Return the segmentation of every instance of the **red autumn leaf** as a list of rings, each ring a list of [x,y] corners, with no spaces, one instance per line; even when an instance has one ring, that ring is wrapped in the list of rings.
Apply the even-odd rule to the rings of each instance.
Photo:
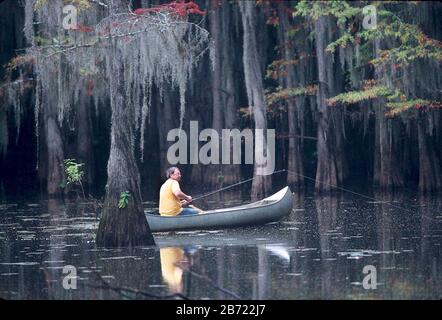
[[[188,13],[201,15],[205,15],[206,12],[204,11],[202,11],[198,9],[197,9],[192,8],[188,10]]]
[[[81,24],[77,24],[76,26],[71,29],[77,31],[82,32],[92,32],[93,30],[92,28]]]
[[[141,15],[147,13],[148,9],[144,8],[139,8],[135,10],[134,9],[133,13],[139,15]]]
[[[170,3],[158,5],[151,8],[140,8],[133,11],[134,14],[140,15],[152,12],[159,13],[157,12],[165,11],[177,15],[181,17],[191,14],[205,15],[206,11],[201,10],[198,5],[192,1],[188,2],[180,1],[176,1]]]

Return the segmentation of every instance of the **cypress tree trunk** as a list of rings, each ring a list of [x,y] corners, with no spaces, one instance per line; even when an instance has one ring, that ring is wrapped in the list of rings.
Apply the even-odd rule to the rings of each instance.
[[[293,136],[299,134],[299,128],[298,123],[296,106],[293,102],[289,102],[287,111],[288,113],[289,139],[287,168],[289,171],[287,174],[287,183],[295,187],[303,187],[303,182],[304,168],[302,160],[303,153],[302,142],[301,138]]]
[[[303,183],[304,168],[302,160],[303,152],[303,141],[298,137],[294,137],[301,134],[299,125],[300,121],[299,116],[302,116],[303,109],[298,112],[300,106],[295,103],[295,101],[301,104],[302,99],[291,100],[287,101],[287,115],[289,136],[288,155],[287,169],[290,171],[287,174],[287,183],[295,187],[301,187]],[[278,29],[279,45],[282,50],[282,58],[287,61],[295,59],[295,54],[287,38],[287,33],[290,27],[290,23],[288,17],[287,8],[285,4],[282,2],[278,4],[278,15],[280,19],[280,24]],[[295,68],[294,66],[288,66],[287,74],[282,81],[282,85],[286,88],[293,88],[306,85],[300,81],[296,81]],[[300,74],[303,71],[298,70]]]
[[[375,139],[374,176],[373,183],[381,188],[390,189],[404,186],[405,179],[397,158],[393,142],[393,137],[395,133],[393,130],[393,120],[386,119],[385,114],[384,100],[379,100],[374,102],[375,114]],[[379,55],[381,44],[380,40],[375,40],[374,46],[375,50],[375,56],[379,58]],[[382,71],[377,68],[375,71],[375,75],[377,79],[381,79],[385,77],[382,73]]]
[[[317,96],[318,114],[318,134],[317,151],[318,157],[317,161],[316,182],[315,187],[317,191],[330,191],[333,187],[342,185],[346,169],[345,154],[343,148],[343,119],[342,112],[336,108],[331,108],[326,105],[327,98],[338,93],[341,85],[341,81],[335,82],[337,74],[334,68],[334,61],[333,56],[325,51],[327,45],[331,39],[331,31],[332,25],[331,18],[324,16],[318,19],[315,23],[316,49],[318,73],[319,89]]]
[[[138,170],[132,148],[132,125],[130,117],[130,107],[126,104],[124,85],[124,68],[122,54],[117,45],[117,40],[113,39],[112,54],[110,62],[112,73],[110,81],[112,119],[110,156],[108,162],[108,177],[103,211],[96,237],[97,246],[114,247],[128,247],[144,245],[154,245],[155,242],[144,214],[141,202],[140,179]],[[118,206],[120,193],[128,190],[131,194],[127,205],[121,210]],[[114,13],[123,6],[123,2],[113,0],[111,9]]]
[[[256,14],[255,3],[252,1],[245,1],[239,3],[242,16],[244,46],[243,59],[246,86],[249,104],[252,111],[255,124],[255,129],[263,129],[264,134],[267,128],[266,109],[262,76],[255,31],[257,27],[256,20]],[[254,175],[255,179],[253,180],[251,194],[252,199],[256,199],[261,198],[266,195],[271,191],[272,185],[271,177],[264,175],[257,175],[264,169],[264,165],[257,162],[257,157],[264,154],[263,150],[267,150],[266,134],[262,135],[255,135],[254,155],[255,153]],[[267,156],[268,159],[272,158]]]
[[[63,143],[60,129],[57,122],[56,117],[50,116],[45,119],[45,133],[47,152],[47,192],[50,197],[57,196],[61,195],[62,191],[61,186],[65,178],[64,173],[64,164],[63,162],[64,158]]]
[[[375,125],[376,134],[375,134],[377,141],[375,141],[375,146],[376,148],[375,153],[374,184],[382,188],[390,189],[404,186],[404,179],[402,171],[401,173],[399,162],[397,158],[394,146],[392,144],[392,135],[394,134],[391,121],[385,118],[385,109],[382,103],[375,102],[376,110],[376,121]]]
[[[78,121],[77,144],[77,150],[79,162],[84,163],[85,175],[83,179],[83,186],[86,194],[92,189],[95,179],[95,160],[92,141],[93,137],[91,118],[91,111],[92,105],[88,95],[84,92],[81,91],[78,108]],[[84,90],[86,87],[86,82],[83,82]]]
[[[232,38],[234,32],[231,28],[234,22],[231,18],[232,12],[232,5],[225,1],[223,4],[221,12],[222,42],[223,43],[221,55],[223,56],[222,67],[223,76],[222,74],[223,88],[222,94],[224,121],[224,128],[229,129],[238,128],[237,113],[237,96],[234,75],[234,63],[236,58],[235,44]],[[223,185],[231,185],[241,180],[241,165],[227,164],[223,166]],[[230,144],[230,154],[233,155],[233,153],[239,151],[233,149],[233,144]]]
[[[424,193],[433,191],[438,190],[442,188],[442,171],[439,159],[435,148],[432,142],[432,138],[427,133],[424,117],[421,115],[417,122],[418,130],[419,163],[419,190]]]
[[[163,101],[162,106],[158,99],[156,99],[156,105],[158,109],[156,116],[157,125],[158,131],[160,159],[160,172],[162,177],[165,176],[165,171],[170,165],[167,160],[167,154],[168,148],[172,143],[167,140],[167,135],[170,130],[178,126],[175,120],[174,115],[176,115],[177,111],[174,107],[176,101],[175,100],[173,94],[172,88],[165,91],[169,92],[163,96]]]
[[[237,128],[236,114],[235,89],[233,74],[233,63],[235,58],[234,51],[234,44],[231,38],[233,31],[229,29],[230,25],[230,14],[231,9],[229,3],[224,0],[219,3],[209,0],[208,5],[210,9],[210,30],[214,44],[215,59],[214,64],[214,69],[212,73],[212,103],[213,107],[212,111],[212,128],[216,130],[221,138],[222,133],[222,129],[228,129]],[[240,180],[240,165],[232,165],[231,161],[223,165],[220,153],[220,164],[204,166],[206,173],[204,179],[205,185],[212,189],[235,183]],[[233,150],[233,145],[230,143],[230,155],[232,156],[234,152],[239,152],[239,150]]]
[[[440,110],[427,110],[427,112],[420,110],[417,117],[417,132],[419,168],[419,181],[418,188],[420,192],[425,193],[442,189],[442,166],[441,162],[442,152],[440,136],[442,120]],[[428,100],[441,101],[442,97],[441,84],[442,86],[442,74],[440,61],[429,59],[424,61],[416,61],[408,67],[407,81],[404,81],[410,94],[414,96],[423,97]],[[424,4],[417,15],[413,18],[413,22],[421,27],[425,33],[431,37],[440,41],[442,40],[442,34],[440,14],[442,13],[442,6],[440,2],[432,1]]]
[[[207,56],[202,62],[196,66],[197,71],[195,73],[199,77],[193,77],[189,82],[193,103],[189,105],[187,113],[188,119],[198,121],[198,130],[201,131],[207,123],[211,123],[211,118],[206,109],[211,105],[211,98],[212,92],[210,88],[211,84],[208,78],[207,70],[211,69],[210,60]],[[196,156],[198,164],[192,164],[188,166],[189,170],[185,172],[185,181],[201,190],[206,188],[205,184],[206,166],[199,162],[199,151],[202,144],[198,140],[196,143],[198,153]],[[206,18],[203,26],[205,29],[209,29],[209,22]],[[190,123],[186,129],[189,135],[190,133]],[[190,163],[190,152],[189,155],[188,153]],[[190,151],[190,146],[188,150]]]
[[[64,168],[64,146],[62,132],[58,118],[59,113],[58,109],[59,95],[62,89],[58,80],[59,74],[61,72],[62,56],[58,56],[52,61],[48,61],[46,67],[54,69],[54,75],[52,78],[48,79],[49,83],[43,86],[42,95],[42,104],[43,124],[45,132],[45,149],[47,158],[40,161],[47,161],[47,192],[49,197],[61,196],[63,190],[61,186],[65,179]]]
[[[64,57],[60,55],[48,59],[42,58],[41,64],[36,71],[42,75],[36,94],[41,102],[42,126],[44,133],[43,148],[46,154],[39,161],[45,161],[46,177],[46,185],[48,196],[51,197],[62,195],[62,184],[64,181],[64,147],[60,117],[60,111],[63,107],[63,79],[62,68],[65,63]],[[39,27],[40,35],[44,37],[54,37],[61,40],[62,34],[60,27],[62,20],[61,14],[62,1],[54,1],[46,5],[45,14],[53,16],[53,20],[49,21],[44,21]],[[32,28],[32,36],[27,33],[27,41],[34,44],[34,31]],[[26,3],[28,11],[32,3],[32,1]]]
[[[218,5],[218,1],[209,1],[210,15],[209,14],[210,23],[210,32],[213,40],[215,56],[214,66],[211,79],[212,84],[211,88],[212,94],[212,127],[218,134],[221,138],[221,133],[224,126],[224,120],[223,113],[225,105],[223,103],[222,95],[223,85],[222,87],[223,79],[222,69],[224,66],[224,60],[222,48],[227,44],[223,43],[221,15],[222,7]],[[205,166],[205,172],[204,184],[211,189],[222,187],[223,166],[221,162],[218,164],[210,164]]]

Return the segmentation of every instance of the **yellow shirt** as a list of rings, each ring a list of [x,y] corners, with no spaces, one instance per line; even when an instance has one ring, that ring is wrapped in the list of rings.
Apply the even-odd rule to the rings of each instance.
[[[168,179],[160,188],[160,194],[159,209],[160,215],[169,216],[175,216],[179,214],[182,210],[181,204],[179,200],[173,193],[175,191],[180,191],[180,187],[178,181],[172,179]]]

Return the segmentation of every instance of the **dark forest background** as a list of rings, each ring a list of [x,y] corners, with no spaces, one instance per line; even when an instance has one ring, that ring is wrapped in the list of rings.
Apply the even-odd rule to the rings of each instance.
[[[195,2],[205,15],[189,14],[187,18],[209,31],[216,59],[214,68],[207,51],[199,62],[187,86],[183,128],[188,132],[189,120],[198,120],[200,130],[207,128],[255,128],[260,110],[265,115],[258,126],[276,129],[276,170],[285,168],[290,172],[273,176],[273,186],[289,185],[300,189],[314,185],[317,191],[332,191],[334,186],[344,187],[356,185],[391,190],[410,187],[426,193],[442,189],[442,120],[441,115],[442,3],[429,1],[400,2],[341,1],[321,2],[291,1],[233,1],[201,0]],[[101,197],[104,193],[110,148],[111,116],[110,99],[100,88],[107,85],[107,78],[98,79],[86,73],[76,89],[79,93],[68,115],[58,122],[50,109],[36,108],[36,87],[33,62],[22,49],[31,46],[25,34],[27,15],[25,1],[5,0],[0,6],[0,199],[61,193],[65,177],[59,168],[63,159],[71,158],[85,164],[84,186],[88,193]],[[161,97],[153,82],[151,93],[151,104],[145,116],[144,141],[141,148],[140,135],[134,135],[134,151],[141,178],[141,192],[144,199],[156,200],[167,166],[167,131],[180,125],[180,98],[178,90],[171,87]],[[201,165],[182,165],[185,189],[190,190],[203,189],[212,190],[253,176],[253,165]],[[367,31],[363,26],[363,7],[371,4],[377,7],[377,29]],[[133,10],[170,3],[166,1],[129,1]],[[45,104],[44,95],[58,93],[57,82],[37,93]],[[71,36],[88,32],[87,23],[94,13],[89,13],[81,28],[69,32]],[[46,10],[60,1],[31,1]],[[69,1],[92,8],[101,7],[95,1]],[[270,193],[272,182],[265,178],[261,182],[263,193]],[[102,95],[99,100],[93,97],[98,92]]]

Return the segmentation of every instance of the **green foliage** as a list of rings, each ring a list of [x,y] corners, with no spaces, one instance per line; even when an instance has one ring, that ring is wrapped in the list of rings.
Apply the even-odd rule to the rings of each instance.
[[[350,45],[354,45],[355,44],[357,40],[351,34],[347,33],[344,34],[344,35],[335,41],[331,43],[327,46],[326,51],[331,53],[335,52],[338,47],[344,48]]]
[[[285,110],[285,108],[281,104],[288,100],[292,99],[296,97],[310,95],[315,95],[317,91],[318,87],[317,85],[310,85],[305,87],[287,88],[277,87],[274,91],[265,93],[265,97],[267,108],[268,115],[276,114]],[[251,116],[251,112],[250,108],[240,108],[239,111],[242,117],[247,117]]]
[[[75,159],[66,159],[63,161],[64,165],[64,171],[66,176],[66,180],[62,181],[60,184],[60,188],[64,189],[66,186],[71,185],[79,185],[83,194],[83,199],[86,199],[86,195],[85,195],[83,187],[82,180],[84,176],[84,168],[83,170],[84,163],[79,163],[75,162]],[[77,197],[78,195],[78,190],[77,192]]]
[[[63,3],[65,5],[71,4],[75,6],[79,11],[88,9],[91,5],[90,1],[88,0],[64,0]],[[34,10],[36,11],[41,9],[50,1],[48,0],[37,0],[35,4],[34,5]]]
[[[291,26],[287,31],[286,35],[289,37],[293,37],[300,31],[306,29],[310,27],[311,23],[310,21],[305,21],[307,22],[300,23],[299,25]]]
[[[335,1],[299,1],[294,10],[293,15],[296,16],[301,16],[308,17],[314,20],[316,20],[322,16],[335,16],[338,20],[338,24],[343,24],[350,18],[354,17],[362,12],[362,8],[351,6],[349,1]],[[358,4],[363,4],[363,1],[358,1]]]
[[[118,203],[118,207],[119,209],[123,209],[127,206],[129,199],[131,196],[129,191],[125,191],[120,193],[120,198]]]
[[[417,59],[427,58],[442,61],[442,42],[430,38],[416,25],[405,23],[400,20],[397,16],[392,15],[390,19],[380,25],[380,33],[383,38],[393,38],[397,40],[399,46],[388,50],[381,51],[381,57],[370,61],[374,64],[382,64],[387,62],[406,65]]]
[[[82,192],[83,198],[84,199],[86,198],[82,183],[82,177],[83,179],[85,173],[83,168],[84,164],[75,162],[75,159],[65,159],[64,162],[64,168],[66,179],[67,180],[60,182],[60,186],[63,190],[66,186],[70,185],[74,185],[76,184],[80,186]],[[77,194],[78,196],[78,191]]]
[[[60,50],[59,46],[67,46],[74,45],[76,40],[72,37],[68,35],[60,35],[56,37],[58,38],[48,38],[38,35],[37,34],[34,38],[36,45],[41,46],[47,46],[49,47],[45,49],[47,54],[51,53],[55,51],[55,49]],[[92,42],[92,40],[97,41],[97,37],[92,37],[90,38]],[[54,46],[57,48],[52,48],[49,46]]]
[[[418,25],[405,21],[403,8],[408,9],[412,6],[419,5],[418,1],[411,2],[395,1],[299,1],[295,8],[294,15],[305,17],[307,21],[315,21],[323,16],[330,16],[336,19],[337,25],[340,29],[340,37],[328,44],[326,51],[333,54],[337,49],[358,45],[363,52],[360,56],[359,65],[350,67],[360,68],[370,64],[378,66],[388,65],[398,69],[406,66],[417,59],[430,59],[442,61],[442,42],[427,36]],[[414,97],[410,100],[399,90],[369,81],[361,90],[356,90],[340,94],[327,100],[327,104],[331,106],[339,104],[351,104],[378,98],[384,98],[386,102],[385,106],[387,110],[386,115],[391,117],[399,115],[407,111],[426,110],[440,107],[440,103],[436,101],[430,101]],[[372,5],[376,7],[377,25],[375,29],[368,30],[362,27],[363,9],[365,5]],[[374,59],[370,56],[374,46],[375,40],[387,40],[391,47],[380,51],[378,56]],[[399,11],[394,8],[396,4],[401,6]],[[390,4],[386,10],[386,3]]]
[[[334,106],[340,103],[343,104],[352,104],[364,101],[382,97],[392,97],[397,95],[398,93],[383,85],[377,85],[359,90],[342,93],[338,95],[328,99],[326,101],[329,106]]]
[[[299,61],[298,59],[289,60],[285,60],[281,59],[282,60],[276,60],[274,61],[267,67],[266,76],[267,79],[276,79],[280,76],[283,76],[287,74],[287,67],[294,66],[292,65],[296,65],[300,62]]]
[[[83,164],[77,163],[76,164],[75,159],[66,159],[64,160],[64,164],[66,179],[66,185],[78,183],[81,183],[81,181],[84,175],[84,171],[81,167],[85,165]]]
[[[34,5],[34,9],[35,11],[39,10],[44,6],[47,4],[48,0],[37,0]]]
[[[278,87],[275,92],[266,93],[265,97],[266,99],[267,106],[271,107],[276,104],[287,100],[296,97],[306,95],[315,95],[317,91],[317,85],[309,85],[311,86],[292,88],[284,88]]]
[[[380,58],[365,62],[375,64],[391,63],[396,65],[407,64],[417,59],[427,58],[442,61],[442,42],[428,37],[417,25],[405,22],[397,15],[391,11],[382,8],[386,2],[378,1],[371,2],[365,1],[352,2],[348,1],[300,1],[295,8],[294,15],[303,16],[309,19],[316,20],[322,16],[331,16],[336,18],[338,26],[344,27],[344,31],[338,39],[328,45],[326,50],[331,53],[337,50],[339,47],[344,48],[348,46],[363,42],[372,42],[376,39],[395,39],[398,45],[390,49],[381,51]],[[370,30],[363,29],[361,23],[363,16],[362,11],[362,7],[369,4],[374,5],[377,9],[377,28]],[[399,1],[388,1],[388,3],[406,5],[415,5],[416,2],[407,3]]]
[[[362,90],[352,91],[340,94],[327,100],[327,104],[330,106],[334,106],[338,104],[351,104],[374,99],[381,98],[385,98],[386,102],[384,106],[388,109],[385,114],[388,117],[394,117],[402,114],[407,111],[415,111],[420,110],[425,112],[430,109],[440,108],[442,107],[442,103],[437,101],[432,101],[421,99],[407,99],[403,93],[396,89],[392,89],[382,85],[375,84],[374,86],[372,82]]]
[[[402,114],[406,111],[415,111],[419,110],[423,112],[427,112],[429,110],[437,108],[442,108],[442,103],[437,101],[432,101],[421,99],[414,99],[410,100],[396,102],[387,102],[385,106],[389,109],[386,113],[386,117],[394,117],[398,115]]]

